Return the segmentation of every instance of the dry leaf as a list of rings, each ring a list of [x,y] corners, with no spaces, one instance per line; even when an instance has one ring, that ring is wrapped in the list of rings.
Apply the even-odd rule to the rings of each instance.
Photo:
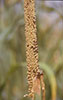
[[[34,93],[38,93],[36,94],[40,95],[40,79],[37,77],[36,76],[33,80],[33,89]]]

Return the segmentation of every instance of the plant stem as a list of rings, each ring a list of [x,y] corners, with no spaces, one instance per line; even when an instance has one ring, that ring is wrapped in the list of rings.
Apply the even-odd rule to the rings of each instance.
[[[40,78],[41,83],[42,95],[42,99],[45,100],[45,86],[43,78],[43,75],[41,75]]]

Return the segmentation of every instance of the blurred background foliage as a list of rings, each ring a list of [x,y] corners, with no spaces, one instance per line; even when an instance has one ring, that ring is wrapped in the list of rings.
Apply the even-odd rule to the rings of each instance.
[[[24,31],[25,33],[24,15],[24,4],[23,0],[0,0],[0,100],[28,100],[28,98],[23,98],[23,95],[27,93],[27,88],[28,88],[27,84],[27,80],[26,75],[27,75],[26,71],[27,71],[26,63],[25,40],[25,36]],[[63,100],[63,1],[48,1],[36,0],[36,7],[37,27],[37,31],[39,50],[39,60],[40,68],[43,69],[44,73],[44,79],[46,87],[46,100]]]

